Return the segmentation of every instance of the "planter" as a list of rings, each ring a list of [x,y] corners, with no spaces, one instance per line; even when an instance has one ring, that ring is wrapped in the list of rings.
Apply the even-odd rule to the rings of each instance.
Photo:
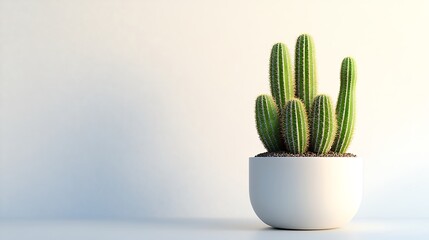
[[[258,217],[265,223],[276,228],[309,230],[338,228],[349,222],[357,212],[362,198],[362,159],[354,157],[250,157],[249,162],[249,187],[251,204]]]

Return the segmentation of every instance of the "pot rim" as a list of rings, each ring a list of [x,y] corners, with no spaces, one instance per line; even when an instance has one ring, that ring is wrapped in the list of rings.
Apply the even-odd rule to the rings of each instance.
[[[300,160],[304,159],[313,160],[325,160],[330,159],[328,160],[337,159],[356,159],[354,160],[362,159],[362,158],[357,156],[355,157],[249,157],[249,160],[255,160],[259,159],[264,160],[270,159],[285,160]]]

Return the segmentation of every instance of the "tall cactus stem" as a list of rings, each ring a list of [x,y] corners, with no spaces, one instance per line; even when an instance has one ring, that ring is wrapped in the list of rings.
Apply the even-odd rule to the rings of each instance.
[[[335,137],[337,124],[333,107],[332,102],[329,96],[321,94],[315,97],[312,105],[311,112],[310,121],[311,125],[310,130],[310,148],[312,152],[319,154],[324,154],[328,152],[331,148]]]
[[[334,143],[332,147],[332,151],[339,153],[345,153],[351,141],[354,130],[355,120],[355,114],[356,106],[355,100],[356,72],[356,68],[354,58],[348,57],[342,60],[340,79],[341,77],[340,89],[337,102],[336,110],[338,129],[336,137]]]
[[[288,101],[282,114],[281,124],[283,137],[285,142],[287,151],[294,154],[301,154],[306,152],[308,148],[309,137],[307,115],[304,105],[301,100],[297,99],[293,99]]]
[[[283,150],[284,145],[281,139],[280,125],[279,117],[279,113],[278,109],[274,100],[271,96],[267,95],[261,95],[256,98],[255,114],[258,133],[261,140],[268,152],[278,151]]]
[[[282,43],[277,43],[272,46],[270,61],[270,86],[272,95],[277,105],[281,109],[283,109],[286,102],[294,97],[295,93],[291,61],[289,51],[286,45]]]
[[[295,54],[295,70],[296,92],[296,96],[303,101],[308,112],[310,112],[312,102],[317,93],[317,87],[315,53],[313,40],[310,35],[304,34],[298,37],[296,45]]]

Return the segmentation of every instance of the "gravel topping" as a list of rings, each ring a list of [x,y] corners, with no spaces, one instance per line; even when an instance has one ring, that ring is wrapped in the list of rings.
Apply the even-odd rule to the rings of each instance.
[[[312,152],[308,152],[301,154],[294,154],[283,151],[280,151],[276,152],[266,152],[258,154],[254,157],[356,157],[356,155],[351,153],[341,153],[329,152],[325,154],[317,154]]]

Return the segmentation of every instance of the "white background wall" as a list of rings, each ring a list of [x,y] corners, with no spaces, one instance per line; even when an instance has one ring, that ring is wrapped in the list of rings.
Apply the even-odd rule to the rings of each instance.
[[[388,218],[392,217],[417,218],[429,216],[428,137],[429,39],[429,2],[421,1],[198,1],[133,1],[107,0],[53,1],[0,0],[0,218],[114,218],[173,217],[254,217],[248,198],[248,157],[263,151],[254,126],[254,99],[259,93],[268,93],[268,61],[271,44],[281,41],[293,49],[298,34],[311,33],[315,39],[320,92],[331,94],[336,100],[339,84],[339,68],[343,56],[354,56],[358,65],[357,130],[350,150],[365,159],[365,198],[358,218]]]

